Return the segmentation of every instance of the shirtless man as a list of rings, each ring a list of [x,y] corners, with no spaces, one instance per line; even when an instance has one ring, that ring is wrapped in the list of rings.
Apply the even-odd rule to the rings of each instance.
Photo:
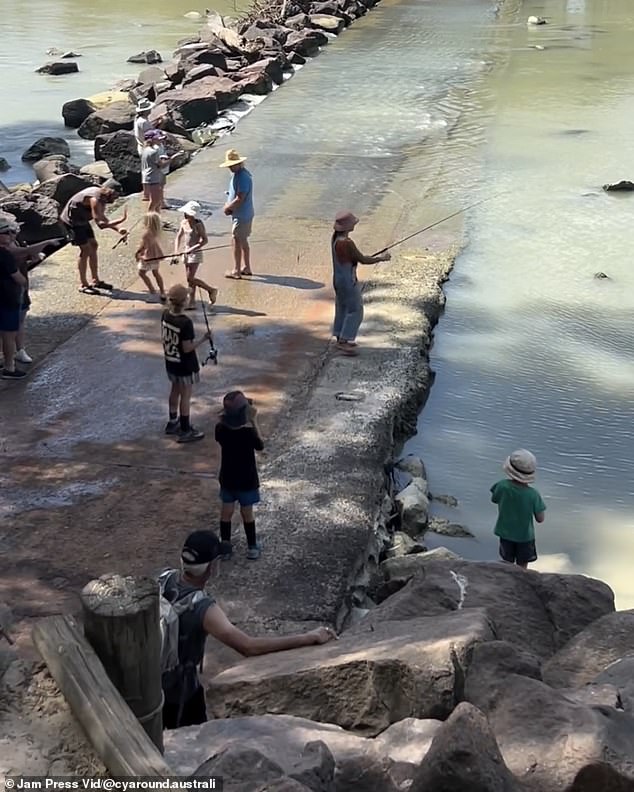
[[[78,192],[68,201],[61,214],[60,219],[68,229],[72,244],[79,248],[78,266],[80,281],[79,291],[88,294],[99,294],[99,289],[112,290],[113,286],[101,280],[98,271],[98,244],[91,224],[93,220],[100,229],[111,229],[122,236],[126,236],[127,230],[118,227],[127,220],[127,209],[124,209],[123,215],[117,220],[110,220],[106,217],[105,210],[106,205],[113,203],[121,193],[121,186],[114,179],[110,179],[101,186],[89,187]],[[87,270],[89,266],[92,279],[91,284],[87,280]]]

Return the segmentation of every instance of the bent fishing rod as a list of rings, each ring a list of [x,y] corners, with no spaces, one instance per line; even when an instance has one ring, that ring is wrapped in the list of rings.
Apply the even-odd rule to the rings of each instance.
[[[214,365],[218,365],[218,352],[214,344],[213,337],[208,320],[208,316],[206,310],[204,300],[203,300],[200,288],[198,288],[198,294],[203,313],[206,328],[209,335],[209,342],[210,348],[207,356],[201,365],[204,366],[208,363],[213,363]]]
[[[187,253],[185,251],[144,259],[147,262],[169,259],[176,260],[181,256],[192,254],[192,255],[200,252],[217,250],[222,249],[226,249],[232,247],[233,243],[222,244],[224,245],[208,246],[194,250]],[[250,245],[268,242],[270,240],[257,240],[255,241],[250,241]]]
[[[416,236],[421,234],[449,220],[482,204],[493,200],[507,194],[507,191],[483,199],[454,212],[447,216],[430,224],[383,248],[372,255],[375,256],[385,253],[395,247],[400,245]]]

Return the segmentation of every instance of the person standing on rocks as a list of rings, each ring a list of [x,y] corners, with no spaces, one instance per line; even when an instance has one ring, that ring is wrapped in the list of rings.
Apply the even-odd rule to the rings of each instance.
[[[178,615],[178,665],[163,673],[162,683],[165,700],[163,711],[163,727],[169,729],[204,723],[207,719],[205,695],[198,673],[204,658],[206,637],[209,635],[246,657],[261,655],[303,647],[325,644],[337,636],[331,628],[321,627],[298,635],[252,637],[233,625],[213,596],[204,590],[210,578],[217,578],[219,560],[222,554],[222,544],[214,532],[201,530],[190,533],[181,551],[181,570],[166,570],[159,578],[161,595],[173,606]]]
[[[144,193],[146,189],[149,200],[148,212],[159,212],[163,208],[164,188],[166,177],[165,170],[169,164],[170,158],[166,153],[162,143],[165,139],[165,135],[160,129],[150,129],[144,133],[144,146],[141,158],[141,177]]]
[[[503,468],[508,478],[499,481],[491,487],[491,501],[498,505],[498,517],[494,532],[499,538],[499,550],[502,560],[526,569],[528,564],[537,560],[533,517],[539,524],[544,522],[546,507],[540,493],[529,485],[535,480],[537,462],[535,457],[531,452],[524,449],[520,449],[513,452],[504,462]]]
[[[119,227],[127,220],[127,208],[119,219],[109,220],[105,213],[105,207],[115,201],[122,193],[121,185],[113,179],[109,179],[103,185],[85,188],[72,196],[59,217],[67,229],[73,245],[79,247],[78,267],[80,282],[80,291],[89,294],[98,294],[100,289],[110,291],[114,287],[100,279],[98,269],[98,244],[91,224],[93,220],[100,229],[110,229],[125,237],[128,231]],[[90,284],[87,279],[87,268],[90,269],[92,280]]]
[[[224,276],[234,279],[252,276],[249,238],[251,234],[254,215],[253,192],[253,181],[251,173],[244,167],[245,157],[241,157],[236,150],[230,149],[226,153],[224,162],[218,167],[229,168],[232,174],[229,186],[228,199],[223,208],[224,214],[232,218],[232,242],[234,262],[233,270],[227,272]]]
[[[202,248],[208,243],[208,237],[204,224],[198,216],[201,206],[197,201],[190,201],[177,210],[183,214],[183,219],[177,232],[174,244],[174,256],[182,255],[190,294],[187,310],[194,310],[196,306],[196,288],[199,287],[208,293],[210,304],[215,304],[217,297],[218,289],[210,286],[204,281],[197,277],[197,271],[203,260]]]
[[[190,422],[190,409],[193,384],[199,381],[200,366],[196,351],[199,346],[212,337],[209,332],[205,333],[200,340],[195,341],[194,327],[192,321],[183,313],[189,297],[189,290],[181,285],[174,285],[169,289],[167,297],[168,307],[163,313],[161,321],[162,339],[167,377],[171,384],[169,399],[169,419],[165,429],[166,435],[177,435],[177,443],[188,443],[203,439],[204,433],[194,428]]]
[[[134,134],[137,144],[137,152],[141,160],[145,146],[145,133],[155,128],[155,126],[149,119],[149,115],[154,106],[152,102],[146,98],[142,98],[138,103],[136,107],[136,115],[133,128]],[[146,202],[150,200],[147,184],[143,184],[143,195],[142,200]]]
[[[373,256],[367,256],[360,252],[349,236],[358,223],[358,219],[349,211],[343,211],[336,215],[331,242],[331,248],[333,267],[333,282],[335,293],[335,314],[333,333],[337,340],[337,349],[350,356],[358,354],[356,339],[364,314],[362,289],[357,277],[357,264],[370,265],[385,261],[389,261],[391,257],[389,253]]]
[[[221,538],[224,546],[224,560],[231,558],[232,548],[231,542],[232,518],[235,508],[235,502],[239,503],[242,520],[247,541],[247,560],[257,560],[261,553],[261,545],[257,540],[253,506],[260,501],[259,482],[255,452],[265,449],[257,418],[257,411],[252,401],[240,391],[233,391],[226,394],[223,400],[223,409],[220,420],[215,429],[215,438],[221,448],[221,460],[219,478],[222,505],[220,523]]]

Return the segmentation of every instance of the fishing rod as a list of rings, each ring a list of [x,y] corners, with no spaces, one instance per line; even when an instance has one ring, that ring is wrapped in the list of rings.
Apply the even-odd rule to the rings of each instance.
[[[447,216],[421,229],[416,231],[378,251],[371,255],[376,256],[386,252],[395,247],[425,232],[442,223],[476,207],[477,206],[506,194],[507,191],[483,199],[454,212]]]
[[[151,258],[143,259],[147,262],[171,259],[173,263],[177,263],[179,257],[188,254],[184,252],[179,252]],[[210,251],[222,249],[226,249],[232,247],[233,243],[228,243],[221,245],[211,246],[200,248],[190,252],[193,254],[206,251]],[[267,242],[270,240],[259,240],[251,242],[249,244],[257,244]]]
[[[119,239],[115,243],[112,247],[112,250],[115,250],[120,244],[125,243],[127,244],[130,234],[143,219],[144,215],[141,215],[124,234],[121,234]]]
[[[206,328],[209,335],[209,340],[210,348],[207,356],[201,365],[204,366],[208,363],[213,363],[214,365],[218,365],[218,352],[214,345],[213,338],[210,327],[204,301],[203,300],[200,288],[198,290],[199,298],[203,313]]]

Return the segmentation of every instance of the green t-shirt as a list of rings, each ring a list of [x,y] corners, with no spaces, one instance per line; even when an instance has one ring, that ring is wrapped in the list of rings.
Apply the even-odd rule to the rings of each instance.
[[[546,507],[541,496],[538,491],[529,486],[518,484],[509,479],[503,479],[494,484],[491,488],[491,502],[498,504],[498,517],[494,531],[497,536],[515,542],[529,542],[535,539],[533,517],[538,514],[545,511]]]

